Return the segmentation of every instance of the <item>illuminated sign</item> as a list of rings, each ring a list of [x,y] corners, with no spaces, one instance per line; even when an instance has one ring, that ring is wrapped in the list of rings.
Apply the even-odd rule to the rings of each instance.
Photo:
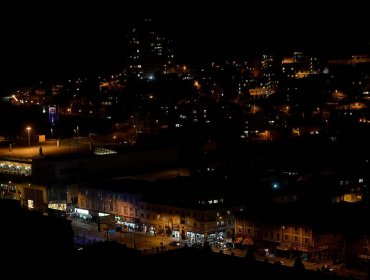
[[[53,126],[58,120],[58,115],[57,108],[55,106],[51,106],[50,108],[49,106],[49,121]]]

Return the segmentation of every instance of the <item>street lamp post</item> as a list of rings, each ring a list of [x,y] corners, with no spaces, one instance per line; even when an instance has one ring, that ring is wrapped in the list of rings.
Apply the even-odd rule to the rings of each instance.
[[[28,134],[28,142],[30,148],[30,133],[31,127],[28,126],[26,129]]]
[[[75,130],[74,128],[74,130],[76,137],[77,148],[78,150],[79,142],[79,126],[77,126]]]
[[[164,247],[164,243],[165,231],[165,219],[163,219],[163,226],[162,241],[162,251]]]

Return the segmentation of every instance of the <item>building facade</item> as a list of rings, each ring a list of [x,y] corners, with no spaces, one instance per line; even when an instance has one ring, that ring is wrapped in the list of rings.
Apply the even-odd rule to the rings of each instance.
[[[309,225],[296,224],[292,223],[288,224],[278,223],[259,222],[253,219],[247,218],[239,215],[235,220],[236,241],[248,245],[255,245],[260,248],[265,248],[272,252],[286,256],[300,255],[305,254],[306,258],[309,259],[321,260],[336,256],[343,254],[344,239],[343,235],[335,232],[330,232],[320,231]]]

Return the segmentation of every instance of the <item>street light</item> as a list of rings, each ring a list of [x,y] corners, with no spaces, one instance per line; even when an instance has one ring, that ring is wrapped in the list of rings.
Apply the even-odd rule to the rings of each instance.
[[[28,134],[28,142],[30,148],[30,133],[31,127],[28,126],[26,129]]]

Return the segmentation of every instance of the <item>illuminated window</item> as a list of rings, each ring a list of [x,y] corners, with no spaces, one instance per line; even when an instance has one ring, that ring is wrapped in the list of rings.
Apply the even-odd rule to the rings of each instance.
[[[34,207],[34,201],[32,200],[28,200],[27,206],[29,207],[27,208],[33,209]]]

